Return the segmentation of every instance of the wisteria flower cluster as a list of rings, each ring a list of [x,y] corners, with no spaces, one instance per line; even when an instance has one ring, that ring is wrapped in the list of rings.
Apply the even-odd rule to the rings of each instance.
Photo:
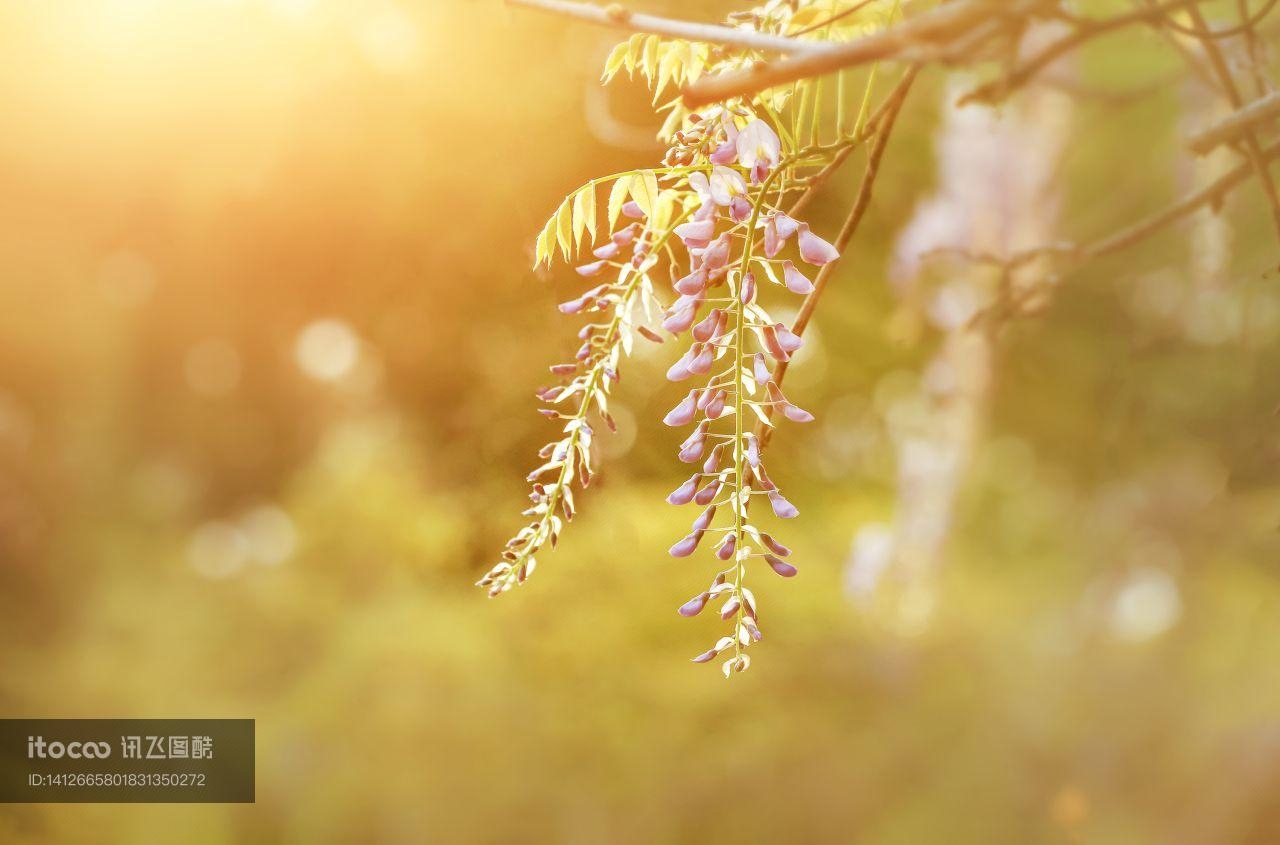
[[[612,426],[607,399],[636,337],[660,344],[665,335],[688,341],[682,355],[668,368],[667,379],[691,385],[682,400],[663,418],[668,427],[693,428],[678,449],[678,459],[694,470],[667,498],[671,504],[698,508],[688,533],[669,548],[672,556],[689,559],[702,547],[716,563],[707,587],[678,608],[681,615],[694,618],[711,605],[730,629],[693,660],[702,664],[721,658],[726,677],[751,665],[746,649],[762,639],[758,600],[746,581],[759,565],[786,579],[798,574],[789,548],[758,521],[761,514],[787,521],[799,512],[764,468],[764,432],[781,420],[808,423],[814,416],[786,398],[775,374],[803,346],[801,337],[767,311],[763,299],[813,295],[812,270],[837,260],[838,250],[786,205],[795,193],[809,187],[817,174],[856,142],[849,135],[821,145],[800,121],[792,91],[784,90],[687,113],[674,99],[665,133],[669,147],[661,167],[597,179],[566,198],[536,240],[537,263],[549,262],[557,249],[567,259],[589,244],[592,258],[576,270],[594,285],[559,308],[563,313],[588,315],[575,360],[550,367],[561,382],[538,392],[543,414],[563,423],[560,437],[541,449],[542,464],[530,474],[532,505],[524,514],[531,519],[508,543],[500,561],[478,582],[494,597],[525,581],[545,547],[554,545],[575,511],[573,487],[585,487],[594,475],[592,418]],[[624,69],[641,72],[659,93],[668,82],[686,82],[705,68],[718,70],[750,64],[752,55],[709,52],[694,45],[639,36],[619,46],[607,63],[606,76]],[[747,26],[779,32],[810,3],[774,1],[755,11]],[[597,190],[609,183],[607,235],[597,239]]]

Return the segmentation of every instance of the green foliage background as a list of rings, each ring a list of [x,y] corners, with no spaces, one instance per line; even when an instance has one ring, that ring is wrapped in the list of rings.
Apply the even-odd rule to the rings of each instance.
[[[629,367],[616,394],[623,431],[605,439],[606,470],[561,545],[524,589],[493,603],[471,586],[519,519],[524,475],[551,427],[533,413],[530,392],[571,349],[571,324],[554,311],[581,283],[569,272],[538,280],[529,270],[533,235],[562,195],[590,177],[655,161],[659,151],[612,149],[589,134],[582,107],[610,35],[481,3],[82,3],[0,8],[0,90],[11,118],[0,138],[0,716],[253,717],[259,721],[256,806],[7,806],[0,810],[0,842],[482,842],[857,841],[876,842],[1273,842],[1280,838],[1280,582],[1280,315],[1275,245],[1256,185],[1226,203],[1234,229],[1229,308],[1252,326],[1215,344],[1194,343],[1141,297],[1191,306],[1185,229],[1066,276],[1048,312],[1003,331],[991,427],[964,491],[950,555],[930,612],[905,615],[891,575],[876,601],[854,603],[843,583],[853,531],[893,515],[894,456],[882,416],[917,377],[937,338],[902,342],[884,270],[894,235],[935,181],[932,147],[944,79],[930,72],[904,113],[871,214],[817,319],[818,348],[788,389],[820,422],[782,431],[771,468],[803,512],[788,533],[803,576],[761,583],[768,633],[751,672],[732,681],[687,664],[709,632],[673,611],[704,579],[698,563],[664,555],[685,520],[661,499],[680,479],[672,434],[657,422],[676,396],[661,380],[674,348],[650,349]],[[1064,235],[1087,239],[1182,193],[1183,88],[1170,83],[1126,107],[1085,99],[1065,162]],[[297,544],[287,561],[206,579],[189,564],[193,535],[265,503],[288,514]],[[1117,638],[1111,619],[1117,586],[1148,565],[1169,573],[1179,589],[1177,624],[1142,643]],[[1178,65],[1156,36],[1136,31],[1089,49],[1080,68],[1089,83],[1119,92],[1162,79]],[[342,319],[361,339],[364,382],[320,384],[297,369],[296,334],[318,318]],[[212,337],[232,345],[241,364],[234,389],[209,396],[185,375],[191,348]],[[846,175],[816,209],[814,225],[833,228],[855,189]],[[114,275],[122,252],[154,283],[123,305]],[[645,125],[644,93],[618,85],[610,96],[615,114]],[[686,16],[723,14],[728,3],[668,4]]]

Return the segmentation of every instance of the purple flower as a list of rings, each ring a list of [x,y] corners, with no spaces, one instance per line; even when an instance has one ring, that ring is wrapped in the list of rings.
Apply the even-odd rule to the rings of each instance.
[[[791,555],[791,549],[782,544],[770,535],[766,533],[761,533],[761,540],[771,551],[780,556],[785,557]]]
[[[725,141],[719,145],[713,153],[709,156],[709,160],[714,164],[719,165],[729,165],[733,164],[737,157],[737,153],[736,144],[732,141]]]
[[[772,217],[778,236],[785,241],[795,234],[800,228],[802,224],[783,212],[776,212]]]
[[[593,255],[598,259],[607,260],[615,258],[620,250],[620,245],[611,241],[602,246],[597,248],[593,251]]]
[[[700,477],[695,474],[667,497],[667,502],[673,505],[685,505],[692,501]]]
[[[614,233],[611,237],[613,242],[620,247],[628,245],[634,240],[639,229],[638,224],[632,224]]]
[[[744,222],[750,217],[752,210],[752,205],[744,196],[735,196],[729,204],[730,216],[732,220],[739,223]]]
[[[714,649],[711,649],[699,655],[692,659],[692,662],[703,664],[708,663],[716,657],[718,652]]]
[[[580,312],[587,305],[589,298],[584,296],[580,298],[559,304],[558,309],[561,313],[568,314],[575,314]]]
[[[710,597],[709,593],[705,592],[694,597],[681,606],[678,611],[680,615],[689,618],[695,617],[703,611]]]
[[[700,533],[706,530],[710,525],[716,511],[716,507],[712,506],[705,509],[694,522],[691,527],[692,531]]]
[[[694,496],[694,502],[701,506],[707,506],[713,501],[718,493],[722,482],[718,479],[714,479]]]
[[[790,360],[790,357],[779,341],[776,326],[765,326],[761,331],[762,338],[764,345],[771,356],[780,362],[786,362]]]
[[[747,125],[736,137],[736,146],[739,163],[750,171],[753,184],[758,184],[766,178],[771,170],[779,164],[781,152],[781,141],[772,128],[762,120],[756,119]]]
[[[699,248],[705,247],[711,240],[714,235],[716,221],[712,218],[695,220],[681,224],[674,229],[675,234],[688,246]]]
[[[799,423],[811,422],[815,419],[813,415],[788,401],[775,383],[769,381],[768,388],[769,399],[778,406],[786,418]]]
[[[632,199],[623,204],[621,208],[622,214],[631,219],[643,219],[645,214],[641,206]]]
[[[562,376],[571,375],[577,371],[578,367],[576,364],[556,364],[549,368],[551,373],[558,376]]]
[[[753,356],[753,373],[757,382],[762,385],[770,382],[771,377],[771,373],[766,363],[763,353],[756,352]]]
[[[717,329],[724,315],[722,311],[718,308],[712,310],[710,314],[694,327],[692,333],[695,340],[702,342],[707,342],[717,333]]]
[[[674,310],[663,320],[662,327],[673,334],[679,334],[687,330],[692,324],[696,316],[696,307],[692,305],[678,310]]]
[[[702,268],[710,273],[726,266],[730,252],[730,239],[728,233],[724,233],[705,250],[702,257],[703,262]]]
[[[736,536],[729,533],[717,548],[715,553],[718,558],[723,561],[727,561],[733,556],[736,545]]]
[[[779,346],[788,353],[794,352],[800,348],[803,344],[803,339],[794,333],[782,323],[777,323],[773,326]]]
[[[822,266],[840,257],[834,246],[812,232],[807,224],[802,224],[799,228],[799,248],[802,259],[808,263],[817,266]]]
[[[743,304],[749,304],[755,299],[756,293],[756,283],[754,273],[749,272],[744,275],[739,295]]]
[[[776,574],[785,578],[793,577],[798,573],[798,569],[794,566],[772,555],[765,555],[766,561]]]
[[[697,390],[691,390],[685,398],[665,416],[663,421],[666,425],[674,427],[686,425],[693,421],[696,411],[696,404],[699,394]]]
[[[668,380],[675,382],[681,381],[688,378],[692,375],[688,368],[688,360],[689,356],[687,352],[683,357],[674,363],[667,372],[666,376]]]
[[[719,467],[719,461],[721,452],[724,444],[720,444],[713,448],[703,465],[702,470],[708,475],[717,471]]]
[[[776,516],[783,519],[789,519],[797,517],[799,513],[798,509],[777,490],[772,490],[768,494],[771,506]]]
[[[726,392],[723,390],[717,390],[705,408],[705,414],[708,419],[718,419],[724,412],[726,405]]]
[[[682,278],[675,283],[674,289],[682,294],[689,295],[694,295],[704,290],[708,280],[707,272],[703,269],[699,269]]]
[[[795,294],[806,295],[813,292],[814,286],[810,280],[800,272],[791,260],[786,260],[783,265],[784,271],[784,283],[788,290]]]
[[[709,180],[710,195],[715,203],[720,206],[727,206],[731,204],[735,197],[741,196],[745,197],[748,193],[747,185],[738,172],[727,167],[719,166],[714,167]]]
[[[674,557],[681,558],[691,556],[696,549],[702,537],[702,532],[695,532],[685,537],[670,548],[669,554]]]
[[[687,365],[688,370],[692,373],[699,374],[705,374],[709,372],[714,361],[714,350],[712,346],[708,344],[697,344],[690,350],[701,348],[700,350]]]

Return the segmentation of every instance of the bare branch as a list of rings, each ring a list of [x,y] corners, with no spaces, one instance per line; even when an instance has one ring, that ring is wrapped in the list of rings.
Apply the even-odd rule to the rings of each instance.
[[[1096,241],[1077,251],[1082,258],[1094,258],[1120,251],[1133,245],[1172,223],[1185,217],[1201,207],[1219,202],[1228,193],[1248,178],[1252,165],[1248,163],[1243,163],[1212,183],[1191,194],[1168,208],[1113,235]],[[1262,160],[1268,163],[1280,157],[1280,141],[1262,151]]]
[[[919,65],[912,65],[887,98],[883,111],[883,117],[869,151],[865,170],[856,199],[834,243],[837,250],[843,255],[857,230],[870,204],[882,157],[902,106],[920,69]],[[836,267],[840,263],[838,259],[823,266],[814,280],[814,290],[807,295],[790,330],[798,336],[803,334],[812,317],[821,296],[828,285]],[[788,368],[787,361],[778,364],[773,377],[775,384],[780,388]],[[757,435],[762,447],[768,443],[771,430],[761,424],[757,429]]]
[[[1045,0],[1019,0],[1009,3],[1004,0],[957,0],[871,35],[808,55],[773,64],[761,64],[750,70],[701,79],[684,90],[684,101],[691,107],[751,94],[778,85],[880,60],[901,58],[914,49],[944,45],[996,17],[1023,13],[1032,8],[1046,6]]]
[[[1272,178],[1260,144],[1251,128],[1246,128],[1243,134],[1241,148],[1254,171],[1267,197],[1278,239],[1280,237],[1280,195]],[[1233,109],[1240,109],[1244,104],[1231,72],[1217,42],[1212,39],[1204,39],[1201,44],[1211,66],[1218,77],[1224,94]],[[1208,33],[1210,29],[1198,7],[1193,5],[1187,10],[1196,29],[1203,33]]]
[[[1169,12],[1182,7],[1193,6],[1197,0],[1167,0],[1167,2],[1102,20],[1084,20],[1078,23],[1076,30],[1069,35],[1051,44],[1004,75],[977,88],[960,98],[959,105],[977,102],[992,104],[1004,99],[1055,61],[1093,39],[1135,24],[1161,22]]]
[[[590,3],[567,0],[506,0],[506,4],[560,15],[595,24],[635,32],[646,33],[745,49],[795,55],[819,52],[824,46],[815,43],[725,26],[684,21],[630,11],[617,3],[603,7]]]
[[[1216,124],[1203,130],[1192,137],[1187,146],[1198,155],[1205,155],[1220,145],[1237,140],[1244,132],[1249,131],[1266,122],[1280,117],[1280,92],[1274,92],[1241,108]]]

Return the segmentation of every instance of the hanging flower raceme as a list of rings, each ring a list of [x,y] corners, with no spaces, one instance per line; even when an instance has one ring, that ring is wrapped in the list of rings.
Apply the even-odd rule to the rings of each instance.
[[[778,114],[795,114],[790,85],[767,93],[690,113],[674,100],[662,135],[670,142],[661,167],[596,180],[563,200],[535,243],[536,263],[549,262],[557,247],[567,260],[585,243],[591,250],[574,269],[586,283],[580,293],[559,306],[562,313],[587,317],[574,360],[550,367],[558,382],[538,391],[543,414],[562,424],[559,437],[541,449],[542,464],[529,475],[532,505],[524,514],[531,519],[508,543],[501,560],[478,582],[495,596],[526,580],[547,543],[553,547],[575,511],[574,490],[586,486],[594,476],[593,445],[599,421],[611,426],[608,398],[635,335],[662,342],[651,322],[688,342],[667,368],[666,377],[685,389],[661,421],[686,433],[676,453],[690,474],[666,497],[669,504],[696,508],[687,531],[672,540],[670,556],[691,561],[708,554],[715,562],[706,587],[679,606],[680,616],[697,618],[711,606],[730,629],[693,660],[701,664],[721,658],[726,677],[749,667],[748,648],[762,639],[757,599],[746,580],[765,569],[785,579],[798,574],[790,549],[777,540],[761,521],[794,519],[800,513],[769,475],[757,426],[811,422],[813,415],[787,398],[774,374],[802,348],[802,338],[766,310],[768,299],[816,293],[809,269],[838,259],[837,250],[784,204],[854,141],[850,136],[828,145],[797,141],[800,132],[779,130]],[[700,56],[700,69],[723,71],[748,67],[756,59],[749,53],[664,52],[665,42],[638,35],[611,54],[606,75],[636,68],[661,92],[667,74],[679,82],[685,56]],[[787,32],[791,17],[817,0],[788,0],[759,7],[750,19],[762,32]],[[597,239],[596,187],[610,182],[607,210],[609,234]],[[660,305],[653,278],[670,277],[670,293]]]
[[[763,561],[775,574],[790,578],[799,572],[787,559],[791,552],[756,525],[750,503],[765,496],[775,517],[790,520],[799,512],[770,479],[764,467],[760,441],[750,429],[757,419],[771,425],[776,416],[795,422],[812,422],[813,415],[790,402],[775,382],[767,358],[783,363],[800,348],[803,341],[782,323],[773,320],[761,303],[755,265],[763,266],[767,278],[793,294],[812,293],[813,285],[791,260],[774,261],[791,237],[801,234],[800,260],[817,266],[833,260],[834,247],[818,248],[807,225],[770,206],[769,176],[782,162],[779,138],[764,120],[756,119],[735,135],[735,162],[749,173],[751,186],[720,157],[709,178],[699,172],[689,177],[689,189],[700,199],[699,219],[678,231],[686,247],[691,272],[673,284],[678,297],[663,325],[675,334],[691,333],[691,343],[667,373],[671,381],[702,378],[662,420],[670,427],[695,426],[678,451],[680,462],[700,464],[700,469],[667,496],[672,505],[695,505],[699,510],[688,531],[668,551],[676,558],[691,558],[705,542],[719,563],[707,588],[680,605],[679,615],[693,618],[714,603],[722,619],[732,621],[731,631],[693,661],[708,662],[724,655],[723,669],[726,675],[745,670],[750,662],[746,650],[761,639],[756,596],[745,583],[752,560]],[[741,198],[746,210],[734,211],[732,203]],[[702,305],[712,305],[708,313],[697,321]]]

